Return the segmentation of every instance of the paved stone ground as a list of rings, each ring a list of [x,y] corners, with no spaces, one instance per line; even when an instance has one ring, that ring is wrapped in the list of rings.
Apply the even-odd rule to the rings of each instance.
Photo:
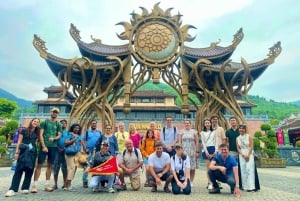
[[[92,192],[91,189],[86,189],[82,188],[81,175],[82,177],[82,169],[79,169],[73,182],[73,186],[78,190],[75,192],[69,192],[59,189],[53,192],[46,192],[43,190],[43,186],[45,179],[44,168],[39,182],[38,193],[24,195],[20,193],[13,197],[5,198],[4,195],[9,187],[13,173],[9,168],[0,168],[0,200],[11,200],[9,201],[18,200],[35,200],[76,201],[102,200],[109,201],[109,200],[116,201],[152,201],[161,200],[165,201],[172,200],[186,200],[190,201],[195,200],[212,200],[216,201],[220,200],[224,200],[267,201],[300,201],[300,166],[290,166],[286,168],[265,168],[267,169],[260,168],[258,169],[261,186],[261,190],[258,192],[251,192],[251,193],[242,191],[242,196],[238,199],[229,193],[229,189],[224,183],[222,193],[214,195],[207,193],[206,186],[207,181],[202,165],[201,169],[196,171],[196,179],[194,182],[191,195],[174,195],[170,193],[168,194],[163,192],[162,187],[158,187],[158,193],[150,193],[151,188],[143,188],[139,191],[131,191],[129,183],[127,186],[128,190],[126,191],[122,191],[111,194],[104,192]],[[144,176],[141,177],[144,183]],[[62,184],[60,179],[60,184]]]

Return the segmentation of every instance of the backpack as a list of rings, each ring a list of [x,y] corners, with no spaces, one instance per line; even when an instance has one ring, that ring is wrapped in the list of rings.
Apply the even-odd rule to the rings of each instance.
[[[175,135],[177,131],[176,127],[174,125],[173,130],[174,128],[173,137],[175,141]],[[165,128],[167,127],[163,127],[163,138],[165,141]]]
[[[137,148],[134,148],[134,152],[138,160],[138,153]],[[124,150],[122,156],[123,154],[123,159],[127,150],[126,149]]]

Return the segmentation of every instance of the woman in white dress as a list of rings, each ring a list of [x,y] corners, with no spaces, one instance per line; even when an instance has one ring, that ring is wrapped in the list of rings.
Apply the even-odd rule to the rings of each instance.
[[[254,160],[253,147],[253,137],[246,133],[246,125],[242,123],[239,127],[239,131],[240,135],[238,136],[236,140],[238,153],[239,153],[239,162],[241,174],[240,182],[242,185],[243,190],[245,190],[249,192],[259,190],[259,183]]]

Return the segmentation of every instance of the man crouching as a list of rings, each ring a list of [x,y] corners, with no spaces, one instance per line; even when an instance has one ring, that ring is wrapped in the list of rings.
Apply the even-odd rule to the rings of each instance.
[[[99,188],[105,188],[101,185],[103,185],[103,182],[107,182],[106,188],[108,193],[113,193],[115,192],[113,188],[112,187],[114,180],[115,176],[114,174],[110,174],[108,175],[93,175],[90,181],[89,186],[89,187],[93,189],[94,192],[98,191]],[[87,173],[91,168],[92,168],[96,167],[110,159],[112,157],[109,151],[108,150],[109,144],[107,141],[103,141],[100,146],[101,146],[100,151],[96,152],[95,155],[91,161],[89,162],[89,166],[86,170]]]
[[[129,177],[132,189],[133,190],[135,191],[140,189],[141,182],[140,181],[141,168],[143,164],[143,160],[142,155],[139,149],[133,147],[133,143],[132,140],[126,140],[125,144],[126,148],[121,155],[119,165],[120,169],[119,170],[119,177],[122,183],[121,190],[127,190],[126,185],[124,180],[124,176],[128,176]]]

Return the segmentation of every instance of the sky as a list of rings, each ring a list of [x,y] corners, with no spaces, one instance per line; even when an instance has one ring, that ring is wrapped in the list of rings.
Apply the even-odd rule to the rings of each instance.
[[[45,1],[35,0],[11,0],[9,1],[0,1],[0,71],[1,75],[0,87],[20,98],[34,101],[46,99],[47,95],[43,89],[52,85],[59,85],[58,81],[32,44],[34,34],[36,34],[46,42],[47,51],[59,57],[69,59],[81,56],[79,49],[69,33],[70,24],[72,23],[80,30],[81,40],[87,43],[92,42],[91,35],[95,38],[101,39],[103,44],[114,45],[121,45],[128,42],[119,39],[116,35],[124,31],[123,27],[115,24],[122,21],[130,22],[130,12],[141,13],[140,6],[145,7],[148,11],[152,10],[154,4],[160,2],[161,9],[173,8],[172,14],[182,13],[182,24],[189,24],[198,28],[188,32],[197,38],[192,42],[186,42],[185,46],[202,48],[210,46],[210,43],[221,40],[220,46],[226,47],[231,44],[235,33],[243,27],[244,38],[238,46],[231,58],[233,62],[240,62],[242,57],[249,63],[257,62],[266,58],[269,52],[269,48],[281,40],[282,52],[275,61],[255,82],[249,93],[251,95],[256,95],[279,102],[287,102],[300,100],[299,82],[300,78],[300,68],[299,64],[300,48],[299,40],[300,36],[300,0],[277,0],[273,1],[265,0],[174,0],[87,0],[49,0]]]

